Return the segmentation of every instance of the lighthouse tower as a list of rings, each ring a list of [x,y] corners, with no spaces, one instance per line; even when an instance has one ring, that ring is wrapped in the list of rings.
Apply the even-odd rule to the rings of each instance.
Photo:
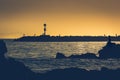
[[[45,37],[46,33],[46,26],[48,25],[44,24],[43,23],[44,28],[44,32],[43,34]]]

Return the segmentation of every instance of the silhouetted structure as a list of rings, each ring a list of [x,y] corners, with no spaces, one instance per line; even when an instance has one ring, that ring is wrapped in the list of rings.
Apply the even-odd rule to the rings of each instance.
[[[107,45],[110,44],[111,44],[111,38],[112,37],[108,36],[108,40]]]
[[[35,80],[37,78],[35,73],[30,70],[29,68],[25,67],[25,65],[23,63],[19,62],[14,59],[10,58],[6,58],[5,55],[6,52],[7,54],[7,49],[5,44],[4,41],[0,40],[0,80]]]
[[[48,25],[44,24],[44,31],[43,35],[46,36],[46,26]]]
[[[68,42],[81,41],[106,41],[107,39],[107,37],[105,36],[61,36],[57,35],[59,36],[54,36],[46,35],[47,28],[46,30],[46,28],[47,24],[43,24],[44,28],[43,30],[44,30],[43,34],[39,36],[26,36],[24,35],[23,37],[13,40],[15,41],[19,41],[32,42]],[[110,38],[114,41],[120,41],[120,36],[115,37],[117,36],[113,37]]]

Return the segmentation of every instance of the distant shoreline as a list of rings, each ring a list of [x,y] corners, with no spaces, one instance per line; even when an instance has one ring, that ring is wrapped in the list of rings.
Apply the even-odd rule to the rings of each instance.
[[[98,41],[107,41],[107,39],[108,41],[107,36],[54,36],[46,35],[42,35],[40,36],[24,36],[17,39],[14,39],[14,41],[27,42],[82,42],[85,41],[83,42],[89,41],[93,41],[91,42]],[[115,38],[115,36],[111,36],[111,40],[114,41],[120,41],[120,36],[116,36]]]
[[[7,39],[3,39],[1,38],[0,40],[8,40],[20,42],[106,42],[107,40],[107,36],[54,36],[46,35],[43,35],[39,36],[24,36],[19,38],[11,39],[7,38],[9,39],[5,38]],[[114,41],[120,41],[120,36],[111,36],[111,40]]]

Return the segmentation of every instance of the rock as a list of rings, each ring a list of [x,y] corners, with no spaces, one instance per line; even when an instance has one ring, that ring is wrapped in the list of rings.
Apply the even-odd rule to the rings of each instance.
[[[5,55],[7,52],[6,43],[5,45],[4,41],[0,40],[0,80],[36,80],[37,78],[37,77],[36,73],[33,72],[27,67],[22,63],[18,61],[14,60],[16,59],[10,58],[8,57],[7,59]]]
[[[103,68],[100,70],[91,70],[89,71],[84,69],[74,68],[68,68],[66,69],[58,69],[50,71],[44,74],[43,75],[41,78],[43,80],[120,80],[120,69],[112,70],[113,69]]]
[[[110,58],[120,58],[120,44],[118,44],[112,43],[110,37],[109,38],[107,44],[98,52],[99,54],[99,58],[105,59]]]
[[[67,58],[74,58],[87,59],[97,59],[98,57],[93,53],[85,53],[87,54],[77,55],[72,55]]]
[[[68,57],[67,57],[62,53],[57,53],[56,58],[57,59],[70,58],[74,58],[87,59],[97,59],[98,57],[93,53],[88,53],[80,55],[72,55]]]
[[[62,53],[59,53],[59,51],[56,55],[56,59],[68,58]]]

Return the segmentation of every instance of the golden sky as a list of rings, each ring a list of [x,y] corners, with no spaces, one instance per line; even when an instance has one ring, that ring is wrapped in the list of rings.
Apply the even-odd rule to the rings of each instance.
[[[59,34],[63,36],[66,35],[90,35],[94,36],[98,35],[102,35],[106,34],[107,35],[111,35],[120,34],[120,4],[119,6],[120,0],[0,0],[0,38],[16,38],[20,37],[24,34],[32,36],[33,34],[39,35],[43,33],[43,24],[46,23],[47,25],[47,34],[54,35],[59,35]]]

